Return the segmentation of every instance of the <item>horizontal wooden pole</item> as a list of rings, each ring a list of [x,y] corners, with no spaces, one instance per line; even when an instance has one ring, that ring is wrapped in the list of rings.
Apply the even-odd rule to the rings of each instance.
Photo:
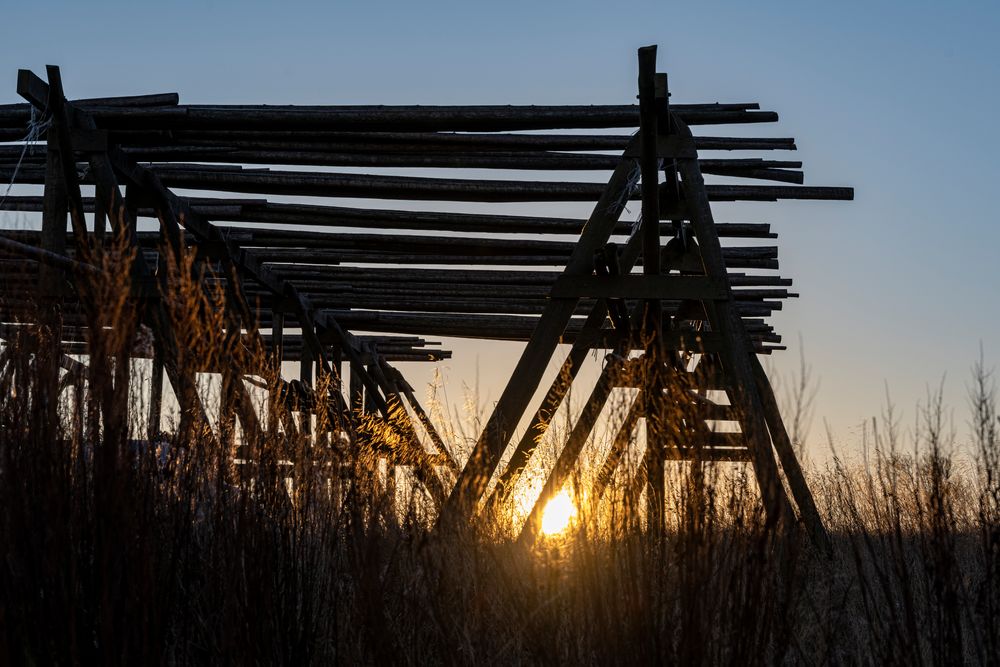
[[[449,179],[255,170],[187,169],[172,165],[159,171],[161,178],[168,187],[264,194],[391,199],[500,202],[539,201],[596,201],[607,187],[602,183]],[[706,189],[711,201],[747,200],[774,201],[781,199],[853,200],[853,188],[735,185],[707,185]],[[629,197],[641,199],[641,187]]]
[[[169,108],[131,109],[124,111],[117,107],[88,107],[99,127],[125,129],[194,129],[339,130],[417,132],[436,131],[489,132],[556,129],[628,128],[638,126],[638,106],[632,105],[551,106],[237,106],[186,105]],[[671,111],[688,125],[776,122],[779,117],[773,112],[752,110],[753,105],[671,105]]]
[[[288,204],[254,200],[191,198],[189,202],[194,210],[209,219],[227,223],[271,225],[321,226],[359,229],[441,231],[476,233],[533,233],[578,235],[582,230],[585,221],[581,219],[528,216],[418,211],[368,209],[307,204]],[[776,238],[768,223],[724,222],[715,225],[718,236],[729,238]],[[21,196],[8,196],[0,210],[31,212],[42,212],[42,196]],[[270,231],[277,237],[306,239],[311,232],[284,229]],[[629,235],[633,223],[621,220],[616,227],[616,235]],[[140,217],[155,217],[154,210],[140,206],[137,212]],[[83,198],[84,211],[93,212],[93,198]],[[661,224],[664,234],[672,233],[673,223],[669,221]],[[256,228],[241,227],[240,232],[257,234]],[[225,229],[233,229],[236,225],[228,225]]]
[[[389,362],[440,362],[451,358],[451,353],[438,350],[416,351],[389,351],[379,352],[379,357]],[[72,355],[87,355],[90,349],[88,342],[62,342],[60,345],[62,353]],[[303,348],[301,343],[283,343],[282,350],[282,356],[285,361],[298,361],[302,358]],[[210,372],[219,373],[224,371],[223,367],[216,363],[208,363],[205,359],[194,363],[197,372]],[[145,348],[136,348],[130,352],[130,357],[138,359],[152,359],[152,350]],[[370,363],[374,358],[371,354],[361,353],[360,357],[364,363]],[[264,371],[263,367],[254,368],[248,365],[245,371]],[[252,364],[254,360],[247,359],[246,364]],[[268,347],[267,352],[273,351]]]
[[[486,299],[472,296],[448,296],[443,294],[397,293],[360,293],[356,292],[336,293],[310,291],[299,287],[300,292],[305,295],[318,307],[327,309],[342,308],[380,310],[401,312],[501,314],[516,315],[539,315],[545,310],[548,300],[544,297],[519,297]],[[773,311],[781,309],[781,301],[753,299],[749,300],[734,300],[734,307],[740,314],[748,316],[769,316]],[[594,307],[594,298],[580,300],[573,312],[577,315],[586,316]],[[672,313],[680,307],[685,296],[678,295],[662,301],[664,309]],[[629,307],[635,304],[631,301],[625,301]]]
[[[550,153],[540,156],[532,155],[525,157],[515,154],[423,154],[401,155],[369,153],[347,154],[306,153],[285,151],[259,152],[212,149],[185,149],[161,149],[129,152],[137,159],[152,159],[162,163],[160,168],[169,168],[169,164],[162,164],[171,159],[184,161],[201,160],[217,163],[339,167],[344,166],[381,168],[440,168],[568,171],[579,170],[612,170],[619,160],[616,156]],[[704,160],[701,167],[704,173],[733,177],[786,182],[802,184],[803,173],[780,165],[800,165],[796,162],[759,160],[754,164],[749,160]],[[0,146],[0,166],[9,167],[16,165],[41,167],[45,160],[44,148],[36,148],[24,154],[21,146]]]
[[[575,247],[574,242],[500,239],[496,238],[441,237],[402,235],[348,234],[328,234],[318,238],[297,242],[296,247],[271,247],[266,238],[258,240],[233,233],[227,237],[238,243],[262,261],[277,263],[300,263],[313,264],[336,263],[353,258],[357,261],[376,261],[380,263],[391,263],[409,258],[432,257],[448,257],[475,263],[475,257],[490,258],[500,262],[509,259],[513,263],[539,257],[546,261],[554,257],[568,257]],[[756,260],[765,261],[776,260],[778,252],[777,246],[724,247],[724,257],[733,263]],[[158,242],[158,233],[143,232],[137,235],[141,247],[154,247]],[[13,231],[8,236],[15,239],[32,240],[38,238],[38,231]],[[362,260],[358,257],[372,258]]]
[[[187,169],[172,167],[161,167],[157,170],[166,186],[187,189],[264,194],[381,199],[482,202],[571,201],[596,201],[604,191],[605,183],[548,182],[540,181],[512,181],[430,178],[332,173],[268,171]]]
[[[528,341],[537,321],[538,317],[503,315],[395,313],[382,311],[356,310],[334,310],[330,313],[344,326],[356,331],[372,331],[495,340]],[[583,324],[584,318],[574,317],[561,338],[562,343],[572,343]],[[758,341],[780,342],[780,336],[748,326],[750,337]],[[612,347],[614,343],[608,341],[607,348]]]
[[[523,254],[508,254],[518,252],[516,246],[503,244],[491,238],[488,243],[449,246],[419,245],[416,241],[412,248],[396,250],[382,249],[320,249],[310,250],[294,248],[284,249],[259,248],[251,251],[261,261],[273,264],[307,264],[318,265],[351,263],[368,264],[420,264],[516,266],[557,266],[564,265],[571,249],[538,247],[526,249]],[[778,269],[777,250],[775,246],[724,248],[723,253],[728,268],[745,268]],[[539,244],[558,242],[534,242]]]
[[[358,350],[399,351],[420,351],[424,348],[432,348],[436,351],[443,351],[438,346],[442,343],[417,336],[377,335],[360,335],[355,337],[354,342]],[[62,327],[62,337],[65,342],[82,342],[87,340],[90,335],[90,327],[83,325],[73,325],[67,324]],[[22,327],[29,327],[34,325],[26,324],[0,324],[0,337],[11,335]],[[282,339],[294,344],[301,344],[302,340],[301,332],[285,330]],[[261,340],[269,345],[273,342],[271,333],[261,332]],[[105,328],[105,331],[111,332],[112,328]]]
[[[458,150],[467,151],[613,151],[621,153],[632,139],[631,135],[563,134],[554,133],[530,134],[432,132],[349,132],[294,130],[272,131],[216,129],[212,130],[111,130],[110,138],[123,146],[159,146],[166,145],[238,148],[260,150],[341,152],[418,152]],[[698,150],[796,150],[793,138],[727,137],[693,137]]]
[[[790,186],[746,185],[705,185],[710,201],[776,201],[786,199],[811,200],[849,201],[854,199],[854,188],[848,187],[804,186],[800,187]]]
[[[359,310],[335,310],[327,312],[352,331],[456,337],[489,340],[527,341],[538,318],[531,316],[464,314],[405,313]],[[0,322],[19,322],[37,312],[37,303],[33,301],[9,299],[0,305]],[[748,333],[758,348],[780,342],[782,338],[767,326],[748,326]],[[68,325],[83,326],[85,321],[82,309],[78,304],[63,304],[64,323]],[[562,338],[562,342],[571,343],[582,326],[583,318],[573,318]],[[260,327],[269,327],[271,322],[270,309],[258,311]],[[605,330],[609,338],[601,344],[609,349],[615,345],[616,335],[612,330]],[[747,317],[744,322],[753,324],[758,318]],[[294,318],[288,317],[285,324],[296,322]]]
[[[156,94],[129,96],[78,99],[71,102],[74,106],[82,108],[135,108],[168,107],[176,106],[179,102],[179,97],[177,93],[162,93]],[[25,126],[31,117],[30,105],[26,103],[0,105],[0,127]]]
[[[608,298],[655,299],[682,299],[715,300],[727,298],[729,292],[724,285],[717,284],[706,277],[698,276],[663,275],[646,275],[632,274],[623,276],[561,276],[552,287],[551,294],[552,298],[584,298],[589,297]]]
[[[385,284],[414,286],[437,285],[454,290],[465,288],[482,293],[491,288],[495,288],[506,293],[530,294],[532,289],[546,295],[562,271],[511,270],[381,267],[321,266],[284,264],[275,266],[275,274],[301,285],[364,285],[376,289],[378,285]],[[729,281],[738,294],[744,294],[745,288],[788,287],[794,282],[790,279],[767,275],[750,275],[730,272]],[[25,276],[30,277],[37,274],[29,260],[5,260],[0,257],[0,275],[10,282]],[[37,245],[39,232],[31,232],[32,245]],[[146,261],[156,261],[151,257]]]
[[[282,149],[244,149],[227,147],[158,146],[132,148],[125,151],[135,159],[144,162],[201,162],[243,164],[355,167],[437,168],[574,171],[579,170],[613,171],[621,157],[615,155],[535,151],[510,152],[402,151],[389,149],[360,152],[328,152]],[[796,161],[753,159],[709,159],[699,160],[703,173],[757,178],[787,178],[791,170],[801,168],[801,162]],[[0,160],[21,160],[22,146],[0,146]],[[36,149],[36,161],[44,161],[44,151]]]
[[[433,297],[437,296],[472,297],[482,300],[517,301],[535,299],[547,299],[550,295],[559,297],[558,280],[556,285],[538,284],[519,285],[514,291],[510,285],[477,283],[424,282],[394,280],[386,281],[377,281],[361,276],[353,280],[347,279],[310,280],[292,279],[298,289],[307,294],[336,294],[346,297],[350,295],[385,296],[414,296]],[[654,292],[656,285],[655,279],[648,291],[641,285],[627,297],[632,298],[717,298],[725,290],[693,290],[687,293],[691,296],[672,296],[667,292]],[[767,288],[745,289],[737,288],[732,291],[734,300],[755,300],[788,298],[795,295],[782,288]],[[599,289],[582,291],[580,296],[593,298],[610,296]],[[695,276],[671,276],[670,280],[682,283],[701,280]],[[265,290],[247,286],[247,294],[264,294]],[[626,278],[636,278],[636,282],[642,282],[636,273]],[[628,290],[613,290],[620,296]],[[670,291],[676,293],[679,288],[673,287]]]
[[[596,201],[604,191],[605,183],[454,179],[331,173],[274,171],[263,169],[241,169],[222,167],[200,167],[170,164],[160,166],[157,172],[165,186],[196,190],[264,194],[425,201],[502,202]],[[840,187],[750,185],[714,185],[704,186],[711,201],[776,201],[784,199],[853,200],[854,188]],[[44,184],[44,169],[37,167],[23,167],[18,171],[16,183]],[[11,167],[0,167],[0,179],[10,179],[15,175]],[[641,188],[637,188],[628,199],[633,200],[641,198]]]
[[[219,221],[244,223],[289,224],[317,226],[386,229],[402,229],[480,233],[513,233],[580,234],[585,221],[581,219],[526,216],[367,209],[301,204],[266,203],[244,204],[236,211],[232,208],[226,209],[234,213],[215,216]],[[774,238],[767,223],[734,223],[717,223],[716,228],[721,237]],[[627,234],[631,232],[632,222],[622,221],[617,225],[616,234]],[[669,229],[673,223],[665,222],[662,227]]]
[[[8,237],[10,233],[5,236],[0,236],[0,250],[13,255],[30,259],[45,265],[73,272],[87,273],[94,274],[99,272],[96,268],[88,264],[81,263],[61,254],[48,251],[34,245],[26,244]]]
[[[562,272],[558,271],[466,269],[387,268],[379,267],[359,267],[341,266],[317,267],[290,265],[283,265],[275,269],[276,273],[293,280],[349,281],[374,283],[381,282],[404,283],[410,282],[485,285],[534,285],[551,286]],[[791,286],[793,280],[776,276],[729,273],[729,282],[733,287]]]

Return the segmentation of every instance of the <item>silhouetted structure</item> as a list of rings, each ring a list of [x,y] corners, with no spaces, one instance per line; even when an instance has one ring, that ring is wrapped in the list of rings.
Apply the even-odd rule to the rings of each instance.
[[[397,425],[422,453],[419,477],[442,503],[441,521],[457,525],[472,519],[559,342],[573,347],[492,491],[492,503],[504,501],[589,351],[609,350],[605,367],[524,530],[532,535],[544,501],[562,487],[614,387],[628,384],[640,389],[598,478],[598,497],[642,418],[649,443],[642,467],[652,521],[662,520],[665,459],[751,461],[772,519],[794,514],[779,475],[783,471],[800,517],[820,540],[824,532],[757,356],[782,347],[766,318],[789,295],[791,281],[760,271],[778,269],[775,245],[723,246],[719,239],[774,239],[768,224],[714,221],[710,201],[853,198],[850,188],[804,187],[800,161],[700,156],[705,151],[794,150],[793,139],[693,135],[689,127],[774,122],[778,116],[753,104],[670,104],[664,74],[655,74],[655,46],[639,51],[639,104],[615,106],[180,106],[177,94],[66,101],[57,67],[49,67],[47,83],[25,69],[19,72],[18,91],[29,103],[0,107],[0,139],[13,143],[0,147],[0,175],[19,184],[45,185],[43,196],[7,196],[3,209],[43,212],[41,231],[4,231],[0,252],[21,262],[5,261],[3,334],[21,330],[28,305],[19,301],[21,285],[88,270],[78,249],[105,236],[107,223],[124,232],[145,261],[136,262],[133,285],[150,299],[143,320],[153,333],[154,387],[149,432],[158,432],[163,371],[188,419],[205,419],[190,368],[179,367],[171,326],[154,296],[157,276],[180,248],[195,247],[226,287],[226,333],[239,336],[245,349],[263,349],[280,359],[301,361],[303,387],[281,384],[291,408],[300,408],[316,373],[331,375],[332,428],[349,432],[364,408],[387,416],[406,401],[439,449],[432,455],[419,447],[412,424]],[[436,336],[527,341],[525,351],[447,501],[435,466],[458,467],[393,362],[444,359],[450,354],[424,338]],[[440,211],[385,210],[362,205],[380,199],[414,202],[596,202],[588,219]],[[351,173],[343,167],[612,172],[608,182],[484,179]],[[250,438],[262,428],[243,381],[260,372],[235,355],[223,372],[225,405]],[[57,320],[64,354],[86,353],[85,322],[72,293],[65,293]],[[237,194],[365,199],[353,208],[233,197]],[[782,185],[705,184],[702,174],[771,181]],[[618,220],[629,200],[643,202],[637,224]],[[46,151],[24,151],[24,140],[45,129]],[[158,218],[158,232],[139,231],[139,218]],[[81,197],[80,185],[95,185],[95,198]],[[310,169],[254,168],[247,165],[295,165]],[[729,401],[716,401],[708,390],[724,390]],[[611,135],[591,130],[626,128]],[[340,380],[351,377],[346,397]]]

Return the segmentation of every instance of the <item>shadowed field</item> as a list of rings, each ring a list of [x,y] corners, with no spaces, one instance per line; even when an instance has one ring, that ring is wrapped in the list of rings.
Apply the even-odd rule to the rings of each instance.
[[[955,441],[939,398],[932,395],[906,437],[890,411],[866,431],[863,458],[807,471],[834,545],[832,557],[817,551],[798,529],[766,523],[752,476],[740,466],[678,468],[668,484],[667,530],[655,534],[645,530],[641,491],[616,476],[600,504],[569,493],[579,511],[567,528],[529,544],[510,540],[514,510],[503,510],[466,533],[433,533],[433,506],[417,484],[390,482],[377,461],[396,446],[387,425],[369,416],[350,447],[330,442],[315,444],[266,428],[251,458],[242,458],[238,438],[188,418],[153,443],[130,439],[145,423],[147,405],[128,390],[135,369],[115,368],[114,359],[135,344],[137,324],[120,258],[109,257],[103,274],[86,279],[91,354],[87,368],[64,373],[57,392],[42,380],[54,361],[44,332],[12,338],[0,352],[0,660],[10,664],[371,663],[442,664],[803,664],[997,664],[1000,660],[1000,453],[995,391],[988,371],[979,363],[973,371],[969,441]],[[164,292],[184,365],[233,358],[209,291],[177,274]],[[959,445],[972,454],[968,461],[953,454]],[[260,414],[275,414],[278,407],[264,404]]]

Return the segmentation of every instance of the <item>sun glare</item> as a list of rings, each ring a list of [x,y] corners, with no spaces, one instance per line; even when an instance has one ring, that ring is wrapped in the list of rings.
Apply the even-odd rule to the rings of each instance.
[[[564,532],[577,515],[577,510],[570,497],[568,491],[563,490],[548,502],[543,513],[541,531],[544,535],[554,535]]]

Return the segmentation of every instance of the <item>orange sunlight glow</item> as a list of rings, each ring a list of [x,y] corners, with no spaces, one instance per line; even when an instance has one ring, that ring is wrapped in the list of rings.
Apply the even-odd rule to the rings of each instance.
[[[567,490],[563,490],[548,502],[543,513],[541,527],[542,535],[554,535],[564,532],[570,525],[577,515],[577,510]]]

